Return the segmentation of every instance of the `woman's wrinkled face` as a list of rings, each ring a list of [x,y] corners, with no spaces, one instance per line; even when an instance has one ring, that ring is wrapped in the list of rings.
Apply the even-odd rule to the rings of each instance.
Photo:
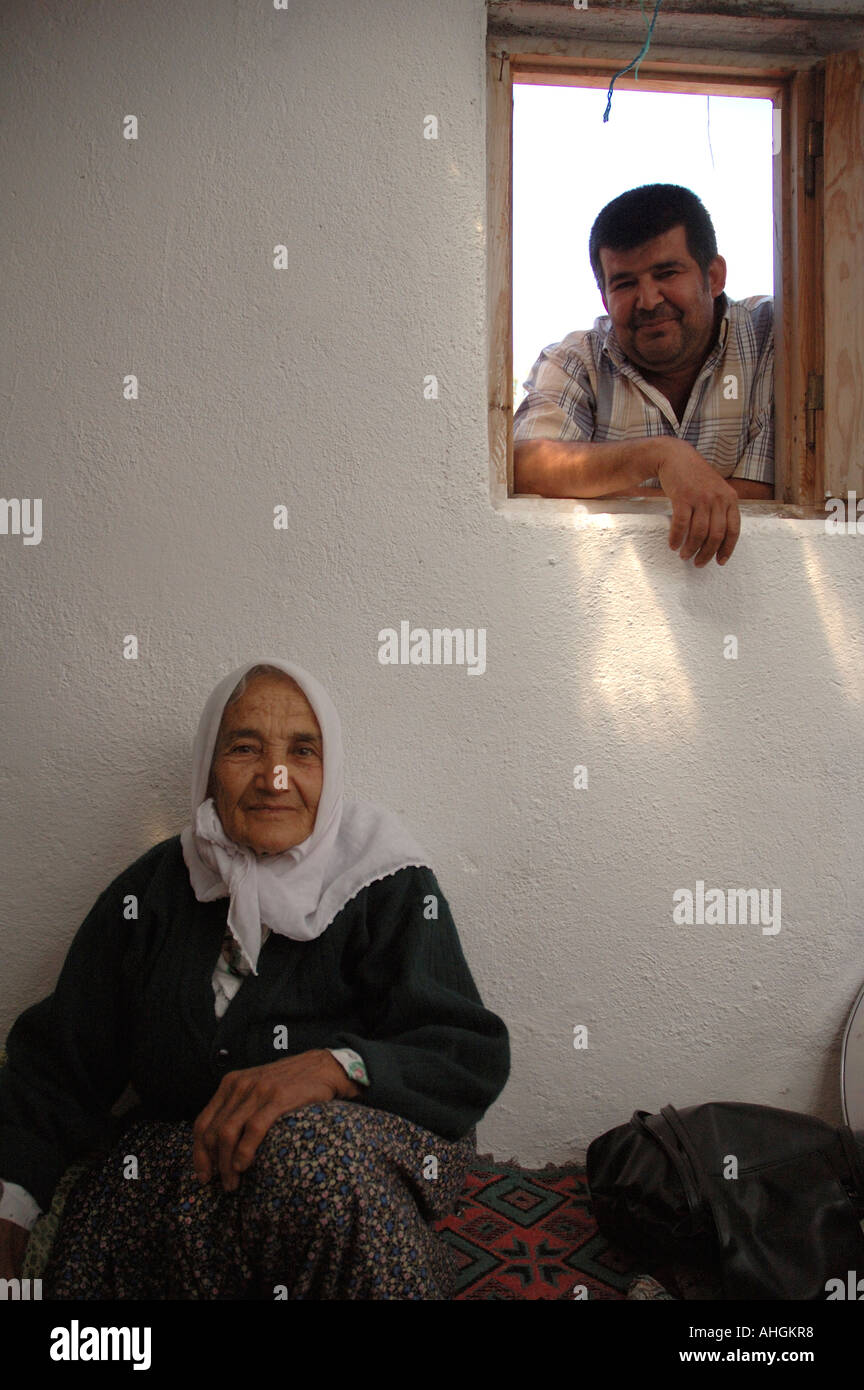
[[[234,842],[252,849],[258,855],[276,855],[305,841],[312,832],[323,785],[323,745],[320,725],[305,695],[291,679],[260,674],[251,680],[242,696],[224,711],[212,762],[209,789],[225,832]]]

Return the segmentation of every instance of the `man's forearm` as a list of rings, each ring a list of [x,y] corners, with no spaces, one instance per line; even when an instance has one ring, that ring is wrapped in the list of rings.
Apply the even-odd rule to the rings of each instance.
[[[530,493],[548,497],[581,498],[608,496],[614,494],[625,495],[639,491],[646,478],[657,476],[657,440],[644,440],[598,443],[537,439],[514,442],[514,489],[516,493]],[[650,489],[660,496],[660,489]]]

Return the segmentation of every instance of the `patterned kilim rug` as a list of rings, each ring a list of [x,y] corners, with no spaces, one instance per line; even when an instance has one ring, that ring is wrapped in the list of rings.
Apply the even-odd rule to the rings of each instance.
[[[625,1299],[640,1272],[607,1245],[591,1215],[585,1170],[575,1166],[534,1170],[478,1159],[469,1172],[457,1212],[434,1227],[452,1247],[460,1268],[457,1300],[492,1300]],[[630,1296],[645,1296],[634,1291]]]

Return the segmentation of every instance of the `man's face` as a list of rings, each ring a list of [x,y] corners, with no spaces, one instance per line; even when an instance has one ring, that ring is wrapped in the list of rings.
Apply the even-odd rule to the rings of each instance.
[[[312,833],[323,784],[323,752],[320,725],[303,692],[289,679],[262,675],[251,680],[243,695],[224,712],[212,763],[210,789],[225,832],[236,843],[250,848],[257,854],[278,854],[304,841]]]
[[[704,360],[714,336],[715,297],[724,290],[727,263],[719,255],[709,264],[707,286],[698,265],[688,252],[684,226],[678,226],[627,252],[602,248],[599,254],[605,282],[603,301],[624,354],[640,369],[664,376],[699,368]]]

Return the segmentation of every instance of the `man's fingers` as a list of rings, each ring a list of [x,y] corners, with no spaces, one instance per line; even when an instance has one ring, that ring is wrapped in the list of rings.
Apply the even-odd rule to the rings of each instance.
[[[694,509],[690,522],[689,533],[680,553],[682,559],[689,560],[700,550],[708,535],[711,515],[705,503],[698,503]]]
[[[740,510],[736,502],[730,505],[726,520],[726,535],[717,555],[718,564],[722,565],[726,562],[733,552],[739,537],[741,527]]]
[[[691,506],[679,499],[673,499],[673,515],[668,538],[669,546],[674,550],[678,549],[687,535],[692,514]]]
[[[717,552],[726,535],[727,525],[727,504],[719,501],[712,506],[708,535],[694,562],[696,567],[703,567],[708,564]]]
[[[737,496],[733,487],[719,477],[714,469],[690,446],[679,440],[670,440],[665,443],[666,454],[657,465],[656,472],[664,493],[673,503],[673,514],[668,537],[670,549],[679,550],[682,560],[694,559],[696,567],[704,567],[715,555],[721,564],[725,563],[733,552],[739,536],[741,524]]]

